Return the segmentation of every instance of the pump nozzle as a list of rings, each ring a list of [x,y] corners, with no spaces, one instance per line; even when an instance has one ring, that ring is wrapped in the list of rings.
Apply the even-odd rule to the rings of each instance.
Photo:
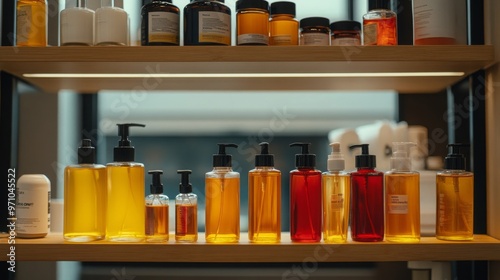
[[[152,175],[152,183],[150,184],[150,188],[151,194],[159,194],[163,193],[163,185],[161,182],[161,174],[163,174],[163,171],[161,170],[151,170],[147,173]]]
[[[231,143],[218,143],[219,149],[219,153],[213,155],[213,166],[216,167],[231,167],[232,163],[232,156],[226,154],[226,148],[229,147],[238,148],[238,145]]]
[[[94,164],[96,161],[95,148],[93,147],[90,139],[83,139],[81,143],[81,145],[78,149],[78,164]]]
[[[189,180],[189,175],[193,172],[190,170],[177,170],[177,174],[181,174],[181,182],[179,185],[179,189],[180,193],[191,193],[192,191],[192,185]]]
[[[129,128],[134,126],[139,127],[144,127],[146,126],[142,124],[132,123],[127,123],[123,124],[117,124],[118,128],[118,134],[121,138],[118,145],[122,147],[131,146],[131,142],[128,138],[129,134]]]
[[[416,143],[410,142],[393,142],[392,147],[393,145],[393,151],[391,159],[391,169],[399,171],[410,171],[411,169],[411,160],[409,156],[409,149],[416,146]]]
[[[332,151],[330,155],[328,157],[327,167],[329,171],[340,171],[344,170],[345,166],[345,161],[342,154],[340,152],[340,143],[336,142],[332,143],[328,146],[332,147]]]
[[[461,148],[466,147],[470,147],[470,145],[468,144],[456,143],[454,144],[448,144],[447,146],[449,149],[449,153],[445,158],[445,169],[458,170],[465,170],[466,168],[466,160],[465,156],[461,153],[460,152]]]
[[[310,143],[295,142],[295,143],[290,144],[290,147],[294,147],[296,146],[301,147],[301,154],[296,154],[296,167],[299,168],[313,168],[315,167],[315,163],[316,155],[314,154],[309,154],[309,149]]]
[[[257,167],[261,166],[270,167],[274,166],[274,155],[270,154],[269,153],[269,143],[265,142],[263,142],[259,144],[261,147],[261,153],[256,155],[255,158],[255,166]]]
[[[362,151],[361,155],[357,155],[355,158],[355,164],[356,168],[375,168],[376,166],[376,156],[372,155],[369,154],[369,144],[360,144],[358,145],[353,145],[349,146],[350,150],[361,147]]]
[[[146,127],[142,124],[132,123],[127,123],[123,124],[117,124],[118,128],[118,135],[121,136],[117,147],[114,148],[114,162],[129,162],[134,161],[135,157],[135,150],[133,146],[131,146],[131,141],[128,139],[129,135],[129,128],[134,126],[139,127]]]

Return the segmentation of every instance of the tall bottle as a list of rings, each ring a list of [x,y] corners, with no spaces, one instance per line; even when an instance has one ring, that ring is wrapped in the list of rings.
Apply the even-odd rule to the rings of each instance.
[[[364,45],[398,45],[397,34],[397,17],[396,13],[387,8],[389,1],[387,0],[379,0],[375,1],[375,6],[376,7],[363,16],[363,39]]]
[[[163,170],[151,170],[147,173],[152,175],[152,182],[150,186],[150,195],[146,196],[145,201],[146,208],[145,227],[146,242],[165,242],[169,240],[169,197],[163,194],[163,186],[161,182],[161,174],[163,174]]]
[[[361,147],[363,152],[355,157],[355,165],[357,170],[351,173],[351,237],[353,241],[372,242],[382,241],[384,237],[384,216],[383,173],[375,170],[376,164],[376,157],[369,154],[368,144],[352,145],[350,149]]]
[[[232,156],[225,153],[227,147],[237,148],[237,144],[218,144],[219,148],[219,153],[213,155],[213,171],[206,173],[205,180],[206,207],[205,216],[205,234],[206,242],[211,243],[234,243],[239,242],[240,234],[240,174],[232,170]]]
[[[255,169],[249,170],[249,181],[248,185],[249,191],[248,235],[251,242],[260,243],[279,243],[281,239],[281,172],[274,168],[274,155],[270,154],[268,148],[269,144],[265,142],[259,144],[261,147],[261,153],[255,156]]]
[[[47,13],[47,0],[17,0],[16,9],[16,46],[47,46],[47,22],[48,18]]]
[[[123,124],[118,124],[118,133],[121,138],[117,147],[114,148],[114,162],[107,164],[107,189],[108,187],[107,202],[106,237],[109,241],[124,242],[139,242],[144,240],[145,234],[145,205],[144,200],[145,188],[144,183],[145,179],[144,168],[144,164],[135,162],[135,149],[128,138],[129,134],[129,128],[134,126],[145,127],[143,124],[127,123]]]
[[[177,170],[177,174],[181,174],[181,182],[179,186],[180,194],[177,195],[175,201],[175,238],[177,242],[196,242],[198,238],[197,215],[198,198],[196,194],[192,193],[192,186],[189,181],[189,175],[193,172],[190,170]]]
[[[442,0],[438,1],[432,0],[413,0],[414,36],[414,45],[448,45],[457,44],[456,37],[456,5],[457,1],[451,0]]]
[[[141,46],[179,45],[180,29],[180,11],[178,7],[172,4],[172,0],[153,0],[153,1],[143,6],[141,10]]]
[[[63,231],[64,239],[68,241],[81,242],[85,242],[103,239],[106,233],[105,223],[106,221],[106,169],[104,165],[96,164],[96,159],[95,148],[91,146],[91,139],[83,139],[81,145],[78,149],[78,165],[66,166],[64,174],[64,222]]]
[[[296,8],[295,3],[286,1],[281,1],[279,2],[275,2],[270,4],[270,10],[271,18],[269,24],[270,33],[269,44],[272,45],[299,45],[299,22],[295,19],[296,13]]]
[[[290,172],[290,228],[291,240],[295,242],[319,242],[321,239],[322,209],[321,204],[321,171],[315,169],[315,162],[316,156],[313,154],[309,154],[309,143],[291,143],[290,147],[301,146],[301,154],[296,154],[296,169]]]
[[[420,173],[411,170],[411,160],[409,156],[409,148],[417,145],[415,143],[407,142],[395,142],[393,145],[393,154],[391,160],[391,171],[385,172],[385,237],[387,241],[402,242],[419,242],[420,238]]]
[[[322,177],[323,205],[323,240],[328,243],[337,243],[346,242],[348,229],[350,197],[350,189],[351,185],[350,174],[344,171],[345,165],[345,161],[340,150],[340,143],[331,143],[332,152],[328,157],[327,168],[328,166],[328,171],[323,173]]]
[[[445,169],[437,173],[436,182],[436,198],[437,202],[436,215],[436,238],[444,240],[473,240],[473,212],[474,190],[474,182],[473,173],[466,170],[465,156],[459,152],[460,147],[466,147],[466,144],[449,144],[450,152],[445,159]]]
[[[121,45],[124,46],[129,44],[129,20],[127,12],[121,8],[115,7],[114,0],[101,0],[101,7],[96,10],[95,15],[95,44],[104,46],[106,45],[117,46]]]
[[[73,0],[76,2],[76,6],[72,7],[66,7],[60,14],[60,46],[77,46],[81,45],[86,46],[91,46],[94,44],[95,18],[95,13],[93,10],[86,8],[86,0]]]

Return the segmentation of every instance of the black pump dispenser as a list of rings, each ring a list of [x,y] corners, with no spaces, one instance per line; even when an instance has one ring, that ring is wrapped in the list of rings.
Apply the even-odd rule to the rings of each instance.
[[[274,165],[274,156],[273,154],[269,154],[268,147],[269,147],[269,143],[265,142],[263,142],[259,144],[261,147],[261,153],[256,155],[255,158],[255,166],[258,167],[273,167]]]
[[[357,145],[353,145],[348,148],[351,150],[360,147],[362,148],[362,152],[361,155],[359,155],[355,156],[355,164],[356,168],[369,168],[374,169],[376,166],[376,156],[374,155],[370,155],[369,152],[369,144],[361,144]]]
[[[449,149],[449,153],[445,158],[445,169],[452,170],[465,170],[466,168],[466,159],[464,155],[460,153],[460,148],[464,147],[468,147],[471,145],[467,144],[448,144],[447,146]]]
[[[93,147],[90,139],[83,139],[81,143],[81,145],[78,149],[78,164],[95,164],[96,160],[96,155],[95,148]]]
[[[131,141],[128,139],[129,133],[129,127],[146,127],[142,124],[132,123],[127,123],[123,124],[117,124],[118,128],[118,134],[121,138],[119,141],[118,146],[114,148],[114,162],[133,162],[135,159],[135,148],[131,145]]]
[[[151,170],[147,173],[152,175],[152,182],[150,185],[150,190],[151,194],[162,194],[163,192],[163,185],[161,182],[161,174],[163,174],[163,171],[161,170]]]
[[[179,189],[180,193],[186,194],[192,192],[192,185],[189,181],[189,175],[193,172],[190,170],[177,170],[177,174],[181,174],[181,182],[179,185]]]
[[[231,167],[232,165],[232,156],[227,154],[226,153],[226,147],[229,147],[238,148],[238,145],[231,143],[218,143],[219,149],[219,153],[213,155],[213,167]]]
[[[295,142],[295,143],[290,144],[290,147],[298,146],[301,147],[301,154],[296,154],[296,167],[299,168],[315,168],[315,164],[316,156],[315,154],[309,154],[309,149],[310,143]]]

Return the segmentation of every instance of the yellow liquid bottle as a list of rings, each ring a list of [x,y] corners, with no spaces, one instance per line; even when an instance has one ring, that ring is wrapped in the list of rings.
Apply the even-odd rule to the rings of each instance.
[[[16,7],[16,46],[47,46],[47,5],[46,0],[18,0]]]
[[[160,176],[164,172],[161,170],[151,170],[147,172],[152,175],[152,182],[150,186],[150,195],[146,196],[145,201],[146,209],[145,226],[146,242],[167,242],[169,239],[169,197],[163,194],[163,187]]]
[[[226,147],[238,147],[234,144],[219,144],[219,154],[214,155],[214,169],[210,172],[206,173],[205,182],[206,207],[205,214],[205,234],[206,242],[211,243],[234,243],[239,242],[240,234],[240,173],[232,171],[231,162],[231,155],[226,155],[225,150]]]
[[[106,170],[104,165],[95,164],[95,150],[91,145],[90,139],[84,139],[81,146],[78,150],[78,165],[69,166],[65,168],[64,179],[64,218],[63,235],[65,240],[76,242],[85,242],[104,239],[106,231],[105,227],[106,209]]]
[[[393,155],[391,159],[391,171],[385,173],[385,240],[393,242],[401,242],[410,243],[419,242],[421,233],[420,226],[420,173],[411,170],[411,161],[409,157],[409,148],[415,146],[415,143],[407,142],[395,142],[393,145]]]
[[[457,151],[460,147],[469,146],[464,144],[449,144],[451,151],[445,159],[445,170],[437,173],[436,180],[436,238],[444,240],[473,240],[473,222],[474,180],[473,173],[465,171],[465,157]]]
[[[332,147],[332,154],[329,155],[328,162],[328,172],[323,172],[322,177],[323,228],[323,240],[327,243],[341,243],[346,242],[349,222],[350,192],[350,187],[351,183],[350,176],[347,172],[343,172],[345,165],[344,160],[340,152],[340,143],[333,143],[329,145]]]
[[[248,233],[249,241],[257,243],[279,243],[281,239],[281,172],[274,168],[274,156],[268,153],[268,143],[259,143],[261,147],[261,154],[256,155],[255,162],[256,168],[249,171],[249,181],[248,186],[249,190]]]
[[[192,186],[189,182],[189,175],[193,172],[190,170],[179,170],[176,172],[182,176],[179,188],[180,193],[176,196],[175,203],[175,217],[176,221],[175,232],[175,238],[177,242],[196,242],[198,238],[197,211],[198,199],[196,194],[192,193]]]

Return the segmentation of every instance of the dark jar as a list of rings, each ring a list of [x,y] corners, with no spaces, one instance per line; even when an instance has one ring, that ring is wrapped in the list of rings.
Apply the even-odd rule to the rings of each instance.
[[[308,17],[310,18],[305,18],[300,21],[300,45],[315,46],[330,46],[330,36],[329,19],[321,17]]]
[[[331,46],[357,46],[361,45],[361,23],[356,21],[338,21],[330,24],[331,34]]]
[[[173,5],[171,0],[153,0],[153,1],[143,6],[141,12],[141,46],[148,46],[179,45],[180,23],[180,9],[174,5]]]
[[[185,6],[184,11],[184,45],[231,45],[231,9],[225,5],[223,0],[191,0],[191,3]]]

